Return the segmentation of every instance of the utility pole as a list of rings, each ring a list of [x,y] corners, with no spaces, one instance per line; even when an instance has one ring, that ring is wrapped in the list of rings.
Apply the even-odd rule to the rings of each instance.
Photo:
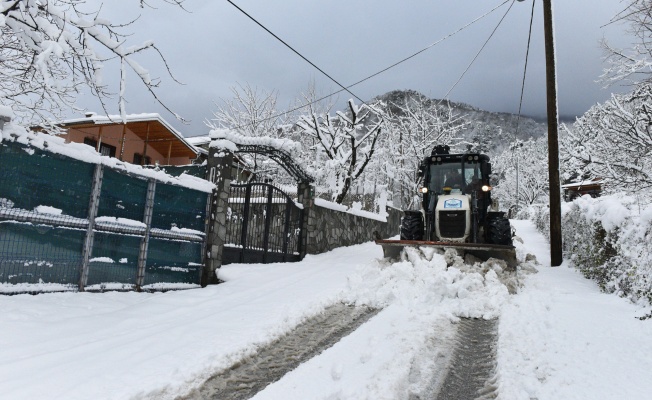
[[[547,109],[548,131],[549,175],[550,207],[550,235],[551,257],[551,266],[560,266],[563,260],[562,247],[561,220],[561,200],[559,168],[558,125],[558,112],[554,36],[553,27],[552,0],[543,0],[544,27],[546,62]]]

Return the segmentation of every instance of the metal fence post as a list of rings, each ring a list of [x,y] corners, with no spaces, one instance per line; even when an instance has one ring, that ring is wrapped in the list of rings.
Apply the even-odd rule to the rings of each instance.
[[[136,286],[136,290],[140,292],[144,281],[146,270],[148,248],[154,204],[156,184],[156,180],[150,179],[148,182],[148,187],[147,191],[143,221],[146,225],[146,228],[144,236],[141,241],[139,250]]]
[[[249,225],[251,192],[253,184],[249,183],[246,187],[244,203],[243,211],[243,215],[241,235],[241,240],[242,252],[240,256],[240,262],[243,263],[245,262],[244,257],[247,247],[247,238]]]
[[[283,245],[282,249],[283,255],[283,262],[287,262],[288,249],[288,245],[290,238],[290,218],[292,210],[292,202],[289,197],[286,202],[284,223],[283,240]],[[298,245],[296,250],[300,250],[300,246]]]
[[[269,241],[271,220],[273,209],[272,211],[273,199],[273,186],[266,186],[268,191],[267,196],[267,204],[266,204],[263,240],[263,263],[267,263],[267,256],[269,248]]]
[[[99,206],[103,175],[103,165],[97,164],[94,172],[89,203],[88,216],[88,226],[82,250],[82,262],[78,287],[79,287],[79,291],[84,291],[87,284],[89,269],[89,265],[93,247],[94,237],[95,220]]]

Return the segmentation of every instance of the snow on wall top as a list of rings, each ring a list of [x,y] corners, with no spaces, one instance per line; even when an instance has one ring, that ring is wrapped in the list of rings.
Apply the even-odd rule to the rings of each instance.
[[[147,168],[121,161],[116,158],[103,156],[90,146],[79,143],[66,143],[63,138],[39,132],[33,132],[21,126],[9,123],[1,132],[0,141],[15,142],[34,147],[45,151],[70,157],[85,162],[104,165],[117,170],[144,177],[155,179],[160,182],[172,184],[209,193],[215,188],[213,184],[203,179],[185,174],[175,177],[158,170]]]
[[[210,146],[224,149],[232,151],[237,151],[237,145],[258,145],[271,147],[275,149],[285,151],[291,153],[301,151],[301,145],[298,143],[289,139],[279,139],[268,137],[251,137],[242,135],[227,129],[214,129],[210,131],[209,136],[212,140]]]
[[[355,204],[350,208],[345,205],[339,204],[322,199],[316,198],[314,200],[314,204],[320,207],[336,211],[343,212],[354,215],[383,222],[387,222],[387,213],[383,211],[383,215],[363,210],[361,208],[359,204]]]

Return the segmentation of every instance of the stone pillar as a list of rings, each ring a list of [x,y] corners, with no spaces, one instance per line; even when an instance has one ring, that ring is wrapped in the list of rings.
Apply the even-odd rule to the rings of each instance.
[[[304,182],[299,182],[297,191],[298,201],[303,206],[301,228],[301,237],[299,253],[302,260],[306,254],[314,254],[314,240],[316,228],[313,214],[314,196],[314,189],[309,182],[303,181]]]
[[[4,124],[10,122],[10,118],[2,115],[0,115],[0,130],[3,130],[4,126]]]
[[[202,272],[201,283],[202,287],[212,284],[218,283],[216,272],[221,266],[224,245],[226,237],[226,217],[228,206],[228,200],[232,175],[232,167],[234,156],[230,151],[216,147],[209,147],[207,179],[216,185],[216,187],[211,195],[210,211],[208,216],[209,220],[207,231],[206,250],[204,267]]]

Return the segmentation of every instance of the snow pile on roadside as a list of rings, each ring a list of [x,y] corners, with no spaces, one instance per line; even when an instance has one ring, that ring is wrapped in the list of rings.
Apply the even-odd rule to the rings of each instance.
[[[507,286],[499,279],[498,273],[503,273],[504,267],[497,259],[471,265],[466,264],[453,250],[448,250],[444,253],[428,247],[418,249],[408,247],[402,255],[403,259],[394,263],[384,260],[364,266],[349,278],[351,290],[345,299],[357,304],[363,304],[380,308],[395,304],[416,312],[436,306],[445,309],[445,313],[454,320],[458,317],[481,318],[490,319],[498,317],[500,308],[507,299],[509,295]]]

